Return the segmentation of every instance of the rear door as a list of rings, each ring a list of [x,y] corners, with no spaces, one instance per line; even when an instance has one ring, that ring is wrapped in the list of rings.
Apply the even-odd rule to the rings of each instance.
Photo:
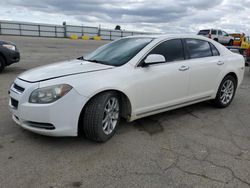
[[[223,69],[224,63],[221,59],[219,52],[212,43],[208,42],[204,40],[196,39],[186,39],[186,45],[189,56],[190,75],[190,79],[188,93],[190,99],[204,98],[209,97],[215,92],[217,91],[217,85],[219,77]]]

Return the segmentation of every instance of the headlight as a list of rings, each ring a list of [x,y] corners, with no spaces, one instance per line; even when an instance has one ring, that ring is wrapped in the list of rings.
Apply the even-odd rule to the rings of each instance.
[[[2,46],[10,50],[11,50],[15,51],[16,49],[17,48],[13,45],[9,44],[2,44]]]
[[[57,85],[41,88],[34,90],[31,94],[29,100],[30,103],[34,103],[43,104],[50,103],[54,102],[62,97],[68,93],[72,88],[72,86],[65,84],[60,84],[62,85]]]

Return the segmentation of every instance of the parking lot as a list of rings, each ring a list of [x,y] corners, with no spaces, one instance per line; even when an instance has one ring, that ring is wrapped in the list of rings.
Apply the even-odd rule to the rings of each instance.
[[[90,41],[48,38],[0,36],[0,39],[13,41],[19,47],[21,54],[21,62],[6,68],[4,72],[0,74],[0,187],[22,187],[26,188],[43,187],[53,188],[62,187],[203,187],[226,187],[230,188],[237,187],[250,187],[250,71],[246,68],[244,80],[237,93],[233,102],[227,109],[217,109],[211,106],[209,102],[205,102],[141,119],[131,123],[123,121],[119,127],[115,136],[107,142],[102,144],[93,142],[81,137],[77,138],[57,138],[41,136],[22,129],[12,121],[8,108],[8,88],[18,74],[31,68],[63,60],[75,58],[87,53],[108,41]]]

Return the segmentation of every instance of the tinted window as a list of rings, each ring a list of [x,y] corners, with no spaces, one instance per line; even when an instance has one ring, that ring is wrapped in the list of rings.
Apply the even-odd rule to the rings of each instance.
[[[214,45],[210,43],[211,48],[213,56],[219,56],[220,55],[219,52]]]
[[[200,30],[198,34],[199,35],[208,35],[210,32],[210,30]]]
[[[218,35],[222,35],[222,31],[220,30],[218,30]]]
[[[190,58],[196,58],[207,57],[212,56],[212,51],[211,51],[209,43],[206,41],[195,39],[186,39],[187,47],[189,52]]]
[[[217,34],[217,30],[212,30],[211,34],[216,35]]]
[[[182,43],[180,39],[175,39],[171,40],[164,42],[160,44],[149,53],[152,54],[159,54],[164,56],[167,62],[173,61],[184,60],[184,55]]]

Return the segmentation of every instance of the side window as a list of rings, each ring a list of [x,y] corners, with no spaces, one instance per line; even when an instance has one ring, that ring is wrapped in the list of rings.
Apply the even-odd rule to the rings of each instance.
[[[209,43],[210,45],[213,56],[219,56],[220,54],[216,47],[211,43]]]
[[[191,59],[195,58],[199,58],[212,56],[212,53],[209,43],[206,41],[201,40],[197,39],[186,39],[186,42],[189,53]]]
[[[217,34],[217,30],[212,30],[211,33],[212,35],[216,35]]]
[[[180,39],[173,39],[164,42],[160,44],[152,50],[149,54],[159,54],[164,56],[167,62],[182,60],[184,60],[184,52],[182,42]]]
[[[218,30],[218,35],[222,35],[222,31],[220,30]]]

